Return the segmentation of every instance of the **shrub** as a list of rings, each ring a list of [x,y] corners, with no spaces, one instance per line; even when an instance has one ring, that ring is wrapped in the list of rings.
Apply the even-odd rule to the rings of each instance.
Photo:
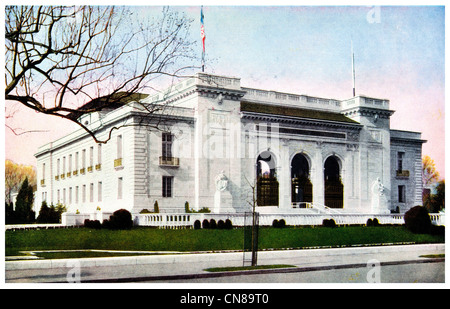
[[[120,209],[116,211],[115,211],[112,216],[110,216],[109,224],[109,228],[114,229],[131,229],[133,223],[131,214],[128,210],[124,209]]]
[[[366,226],[380,226],[380,224],[377,218],[371,219],[369,218],[367,221]]]
[[[225,222],[225,229],[232,229],[232,223],[228,218]]]
[[[213,219],[211,219],[209,223],[210,227],[208,228],[212,229],[216,229],[217,228],[217,224],[215,220]]]
[[[225,228],[225,224],[223,220],[219,220],[217,223],[217,228],[219,229],[223,229]]]
[[[154,211],[152,212],[156,213],[159,213],[159,206],[157,201],[155,201],[154,206]]]
[[[84,227],[89,228],[97,229],[101,229],[102,226],[99,220],[93,220],[85,219],[84,223]]]
[[[204,219],[202,223],[202,228],[207,229],[210,227],[209,221],[206,219]]]
[[[275,228],[284,228],[286,225],[286,223],[284,219],[280,219],[280,220],[275,219],[274,221],[273,219],[272,226]]]
[[[196,220],[194,223],[194,229],[196,230],[201,229],[201,224],[200,220]]]
[[[405,225],[407,229],[414,233],[426,233],[430,232],[432,225],[430,217],[428,212],[425,207],[419,206],[414,206],[404,214]]]
[[[334,219],[324,219],[322,223],[323,226],[326,227],[336,227],[336,223],[335,223]]]

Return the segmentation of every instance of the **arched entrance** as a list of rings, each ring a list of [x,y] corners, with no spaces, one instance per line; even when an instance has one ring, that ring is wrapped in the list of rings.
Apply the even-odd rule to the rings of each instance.
[[[257,161],[257,168],[256,172],[257,178],[257,206],[279,206],[279,184],[276,175],[276,164],[274,155],[268,151],[264,151],[258,156]]]
[[[291,162],[291,202],[300,206],[303,205],[300,203],[312,202],[313,198],[313,187],[311,182],[309,178],[310,170],[308,161],[304,155],[299,153],[294,156]]]
[[[324,166],[325,205],[331,208],[343,208],[343,197],[344,187],[341,180],[340,170],[340,160],[335,156],[331,156],[326,159]]]

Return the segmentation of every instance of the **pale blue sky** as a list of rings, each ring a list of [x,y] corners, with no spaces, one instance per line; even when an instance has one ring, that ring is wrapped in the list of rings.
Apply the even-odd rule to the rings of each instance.
[[[334,6],[328,7],[306,6],[214,6],[204,5],[207,59],[206,72],[240,77],[242,86],[281,91],[338,99],[346,99],[352,96],[351,57],[350,41],[353,40],[356,70],[356,93],[390,100],[390,108],[396,111],[391,120],[391,128],[423,132],[422,138],[429,141],[423,146],[423,154],[431,156],[436,162],[439,170],[444,176],[445,150],[444,142],[445,42],[445,19],[443,6]],[[33,163],[33,156],[37,148],[35,138],[28,136],[14,137],[7,133],[7,138],[13,139],[16,144],[30,145],[26,155],[6,151],[6,157],[21,163]],[[174,8],[194,19],[191,31],[192,39],[197,41],[195,48],[201,56],[200,23],[200,6],[178,6]],[[161,11],[160,7],[137,7],[141,14]],[[53,131],[54,137],[61,133],[60,129]]]

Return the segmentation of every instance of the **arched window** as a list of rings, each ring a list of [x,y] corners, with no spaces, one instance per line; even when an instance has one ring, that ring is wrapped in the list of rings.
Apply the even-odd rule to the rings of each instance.
[[[276,175],[276,167],[275,158],[273,154],[268,151],[264,151],[258,156],[257,161],[257,169],[256,173],[257,177],[257,206],[279,206],[279,184]]]
[[[291,162],[291,202],[294,204],[298,204],[301,208],[305,203],[312,202],[312,191],[312,184],[309,178],[310,170],[308,161],[304,155],[299,153],[294,156]]]

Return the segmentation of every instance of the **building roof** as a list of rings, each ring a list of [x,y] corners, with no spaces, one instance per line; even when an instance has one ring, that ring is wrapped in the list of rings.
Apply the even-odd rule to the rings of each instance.
[[[241,112],[248,112],[268,114],[283,116],[300,118],[307,119],[313,119],[331,121],[348,123],[355,124],[359,123],[339,113],[309,109],[273,105],[254,103],[243,101],[241,104]]]
[[[131,102],[136,101],[142,100],[148,96],[148,94],[139,93],[121,92],[117,92],[110,95],[105,96],[94,99],[83,105],[76,110],[78,111],[71,112],[68,116],[69,118],[74,120],[78,118],[84,114],[94,111],[100,111],[105,109],[109,110],[113,110],[123,106]]]

